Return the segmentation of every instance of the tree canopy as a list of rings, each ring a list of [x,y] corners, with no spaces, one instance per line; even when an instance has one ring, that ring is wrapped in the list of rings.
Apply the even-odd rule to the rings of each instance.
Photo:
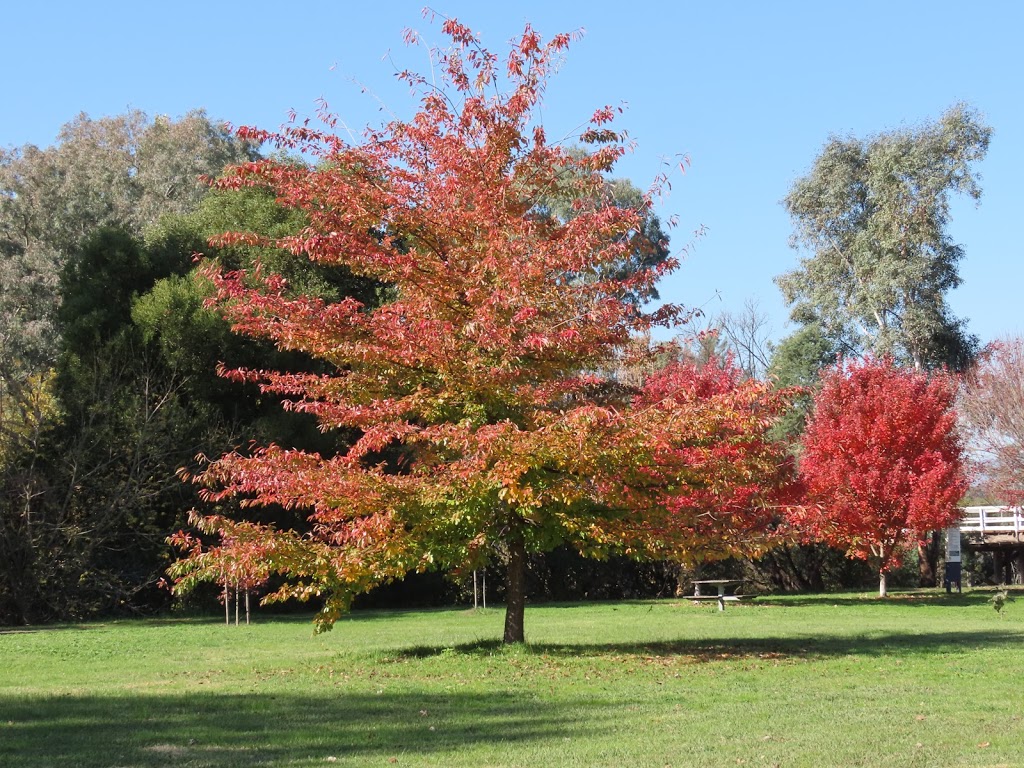
[[[256,146],[231,135],[224,126],[213,123],[203,111],[193,111],[176,121],[163,116],[152,119],[136,109],[122,115],[92,119],[83,113],[61,128],[56,145],[44,149],[32,145],[0,150],[0,338],[6,342],[0,350],[0,376],[9,365],[7,349],[18,349],[20,364],[45,366],[53,363],[54,337],[53,323],[58,299],[57,275],[84,239],[102,227],[114,227],[137,237],[164,216],[184,213],[193,209],[208,189],[201,176],[217,176],[225,165],[255,158]]]
[[[898,555],[925,533],[952,525],[960,518],[956,505],[967,489],[968,481],[953,408],[957,385],[949,375],[896,367],[890,360],[869,359],[845,363],[827,370],[806,430],[800,468],[807,495],[806,505],[794,518],[794,524],[806,535],[846,549],[852,557],[872,558],[880,573],[880,595],[886,596],[886,574],[898,561]]]
[[[409,121],[394,121],[354,146],[328,131],[298,125],[274,133],[242,128],[241,136],[312,154],[321,161],[309,168],[267,160],[238,166],[219,186],[269,188],[280,205],[303,212],[309,223],[298,235],[270,240],[245,232],[224,233],[216,244],[271,243],[319,265],[339,265],[385,286],[386,301],[372,306],[351,297],[336,301],[290,293],[286,279],[265,270],[209,270],[219,306],[237,330],[328,364],[324,372],[235,369],[224,374],[285,398],[288,409],[315,415],[323,430],[358,430],[355,443],[329,455],[270,446],[219,458],[199,478],[212,505],[241,497],[246,505],[307,509],[311,526],[307,534],[210,515],[196,522],[221,540],[211,548],[186,533],[176,539],[192,556],[175,569],[182,589],[242,562],[263,562],[290,579],[275,597],[323,595],[320,624],[327,627],[356,594],[414,570],[471,568],[498,556],[507,565],[505,641],[522,641],[526,555],[567,544],[592,557],[619,551],[637,557],[712,558],[767,546],[789,478],[787,458],[764,435],[784,406],[784,395],[716,366],[714,377],[693,367],[675,369],[635,389],[598,374],[625,354],[646,359],[657,352],[633,343],[634,335],[674,321],[680,310],[670,305],[646,311],[636,303],[676,261],[665,257],[618,269],[636,250],[650,202],[619,206],[605,194],[607,174],[624,151],[611,107],[598,110],[580,137],[594,151],[573,153],[549,142],[534,115],[553,64],[572,40],[561,34],[546,43],[528,26],[503,63],[465,27],[450,19],[442,26],[453,47],[436,53],[446,82],[441,90],[410,72],[402,75],[422,94],[419,110]],[[572,201],[573,216],[556,216],[544,202],[556,191]]]
[[[798,268],[776,279],[797,323],[817,323],[845,355],[869,353],[928,368],[944,364],[960,370],[968,364],[978,343],[964,329],[964,321],[953,316],[946,302],[947,293],[961,283],[957,268],[964,250],[949,238],[950,194],[959,193],[980,200],[981,190],[975,164],[986,155],[991,131],[977,113],[959,104],[932,124],[881,133],[866,140],[834,137],[826,143],[808,175],[795,182],[784,202],[794,224],[793,245],[810,251]]]
[[[55,146],[0,150],[0,621],[21,622],[147,609],[168,602],[155,586],[169,553],[164,540],[193,502],[173,472],[200,450],[228,445],[215,410],[188,394],[187,375],[141,333],[132,306],[160,280],[187,273],[202,237],[140,239],[162,216],[179,217],[196,206],[208,189],[200,174],[218,175],[224,163],[254,159],[256,149],[196,111],[178,120],[133,113],[95,120],[81,115],[63,128]]]

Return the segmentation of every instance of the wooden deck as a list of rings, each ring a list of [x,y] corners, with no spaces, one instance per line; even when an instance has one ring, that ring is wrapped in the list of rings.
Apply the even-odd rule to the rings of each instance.
[[[963,516],[959,526],[961,533],[979,534],[983,537],[1008,537],[1018,541],[1024,533],[1024,510],[1019,507],[981,506],[963,507]]]
[[[994,573],[993,581],[997,584],[1024,584],[1024,511],[1021,507],[1005,506],[973,506],[963,508],[959,530],[963,548],[970,552],[991,554]]]

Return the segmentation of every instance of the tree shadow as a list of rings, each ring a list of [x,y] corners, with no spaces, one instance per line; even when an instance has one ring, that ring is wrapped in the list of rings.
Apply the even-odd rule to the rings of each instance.
[[[644,643],[530,643],[517,647],[530,655],[581,658],[611,655],[616,656],[658,657],[679,656],[698,663],[733,658],[825,658],[855,655],[877,657],[905,654],[928,655],[954,652],[980,647],[1019,647],[1023,640],[1020,631],[978,631],[918,633],[912,632],[876,632],[853,635],[815,635],[724,639],[685,639]],[[397,650],[387,655],[395,659],[426,658],[451,654],[489,655],[499,652],[503,647],[497,640],[486,640],[443,647],[425,645]]]
[[[461,604],[457,605],[398,608],[356,608],[345,614],[339,620],[339,624],[346,621],[358,622],[363,621],[373,621],[383,619],[389,619],[406,615],[434,614],[471,615],[475,613],[489,613],[499,610],[504,611],[504,604],[496,605],[491,604],[485,609]]]
[[[546,742],[564,737],[581,738],[612,724],[614,713],[589,703],[556,704],[507,693],[465,694],[352,694],[333,688],[320,697],[270,694],[99,696],[77,696],[1,699],[4,720],[0,725],[0,765],[41,768],[63,765],[87,768],[115,765],[148,766],[186,765],[220,767],[257,764],[286,764],[295,761],[323,762],[332,757],[379,765],[400,754],[441,754],[479,744]]]
[[[64,624],[62,625],[36,625],[14,626],[0,626],[0,635],[29,634],[69,631],[83,631],[91,629],[98,625],[72,625]]]
[[[206,625],[235,626],[233,611],[229,622],[225,622],[223,609],[217,614],[186,615],[180,616],[166,616],[154,618],[134,619],[127,619],[122,622],[128,625],[144,624],[148,626],[183,626]],[[291,611],[278,613],[268,612],[264,609],[252,610],[251,625],[264,624],[312,624],[315,614],[310,612],[297,612]],[[244,608],[240,616],[239,626],[245,625]]]
[[[843,606],[909,608],[943,606],[974,606],[989,603],[995,591],[1003,588],[972,588],[961,593],[948,593],[932,590],[894,592],[884,599],[874,595],[854,596],[849,594],[796,596],[768,595],[760,597],[756,605],[778,607],[814,607]],[[1024,600],[1024,587],[1005,587],[1011,598]]]

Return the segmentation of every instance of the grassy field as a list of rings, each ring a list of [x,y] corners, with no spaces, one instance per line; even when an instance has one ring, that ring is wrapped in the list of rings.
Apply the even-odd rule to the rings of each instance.
[[[0,765],[10,768],[126,766],[676,766],[1024,766],[1024,598],[1009,604],[1000,616],[988,602],[991,593],[978,590],[959,596],[935,592],[898,595],[887,601],[856,594],[763,599],[718,613],[714,606],[675,600],[529,607],[526,648],[499,646],[502,610],[356,613],[326,635],[314,636],[308,618],[262,618],[249,627],[226,627],[214,621],[178,620],[103,623],[35,629],[0,630]]]

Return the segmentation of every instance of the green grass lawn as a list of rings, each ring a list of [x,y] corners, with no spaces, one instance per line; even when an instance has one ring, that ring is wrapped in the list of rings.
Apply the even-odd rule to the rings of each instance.
[[[136,621],[0,631],[0,765],[10,768],[109,766],[677,766],[1024,766],[1024,598],[1008,604],[1001,617],[987,601],[992,593],[978,590],[959,596],[936,592],[896,595],[887,601],[856,594],[762,599],[718,612],[714,604],[673,600],[529,607],[527,611],[527,647],[501,648],[502,610],[358,613],[340,622],[332,633],[315,636],[308,618],[261,618],[247,628],[195,620]]]

